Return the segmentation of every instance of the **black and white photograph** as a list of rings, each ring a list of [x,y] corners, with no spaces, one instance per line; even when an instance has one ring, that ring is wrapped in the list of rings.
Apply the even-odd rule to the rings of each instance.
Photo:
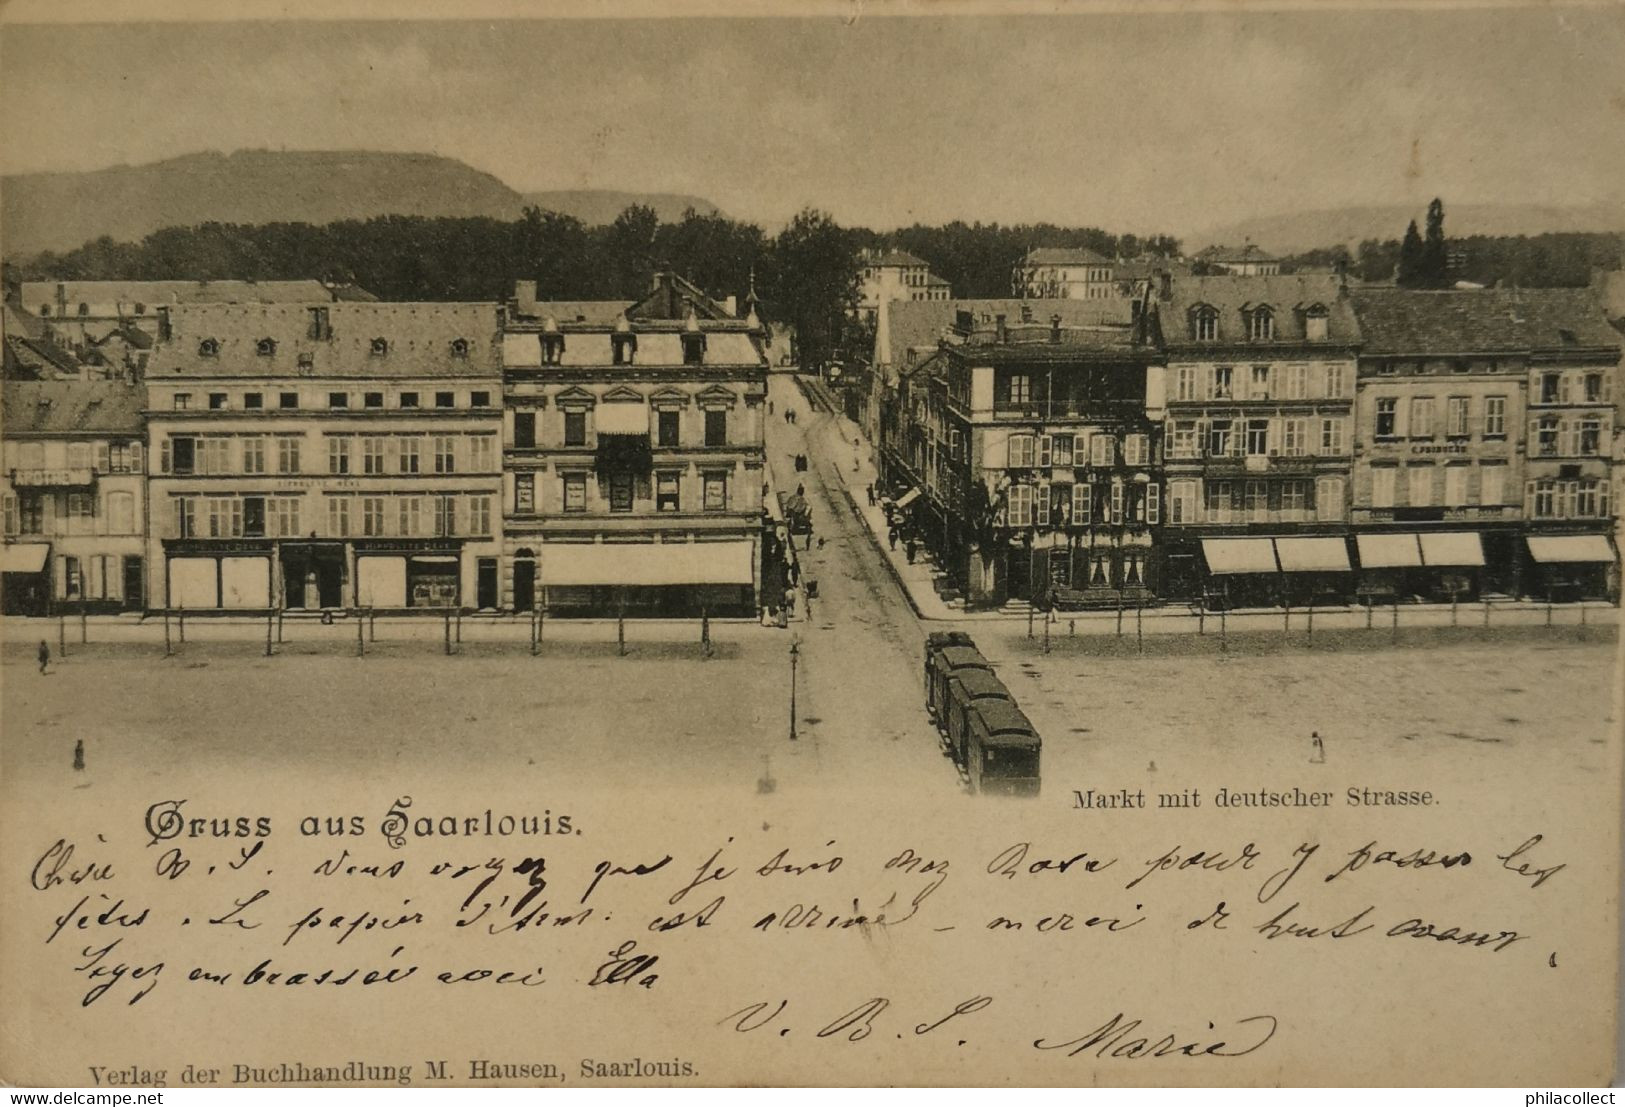
[[[16,1],[0,9],[0,504],[0,1083],[151,1097],[160,1091],[637,1087],[1606,1088],[1618,1078],[1622,777],[1619,625],[1625,445],[1625,4],[1091,4],[241,4]]]

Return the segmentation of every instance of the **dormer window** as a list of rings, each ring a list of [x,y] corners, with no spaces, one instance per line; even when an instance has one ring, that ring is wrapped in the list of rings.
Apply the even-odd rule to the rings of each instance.
[[[455,358],[463,359],[468,357],[469,351],[469,345],[467,340],[463,338],[457,338],[452,341],[451,346],[451,355]]]
[[[84,302],[78,303],[78,313],[81,317],[89,315],[89,305]]]
[[[1274,339],[1274,322],[1272,310],[1266,306],[1258,306],[1251,311],[1248,321],[1248,333],[1251,341],[1268,341]]]
[[[370,347],[371,356],[380,357],[387,355],[389,346],[387,339],[380,337],[376,337],[371,340]]]
[[[260,338],[256,343],[256,351],[258,356],[265,357],[269,357],[274,355],[276,351],[276,343],[272,338]]]
[[[1195,341],[1213,342],[1217,340],[1218,324],[1218,310],[1205,305],[1196,309],[1193,316],[1193,329]]]
[[[682,340],[683,359],[684,365],[698,365],[703,364],[706,342],[704,333],[686,333],[681,336]]]
[[[199,355],[203,357],[214,357],[218,356],[219,350],[219,343],[217,339],[211,338],[206,338],[199,342],[198,351]]]
[[[42,317],[47,317],[51,315],[51,305],[48,303],[41,303],[39,311],[39,315]]]
[[[561,363],[565,345],[564,335],[556,333],[546,333],[541,336],[541,346],[543,363],[549,365],[557,365]]]
[[[616,333],[611,335],[612,347],[612,363],[616,365],[629,365],[633,363],[636,349],[636,335],[631,333]]]
[[[1323,305],[1316,304],[1309,307],[1305,314],[1305,328],[1306,338],[1311,341],[1323,341],[1328,337],[1329,315],[1327,308]]]

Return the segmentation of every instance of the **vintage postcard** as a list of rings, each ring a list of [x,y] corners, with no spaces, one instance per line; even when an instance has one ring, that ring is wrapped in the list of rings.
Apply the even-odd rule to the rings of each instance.
[[[215,8],[108,3],[0,8],[0,251],[4,264],[0,723],[0,1078],[11,1085],[97,1088],[895,1085],[1601,1085],[1615,1079],[1621,804],[1620,527],[1625,488],[1625,6],[1216,5],[657,7]]]

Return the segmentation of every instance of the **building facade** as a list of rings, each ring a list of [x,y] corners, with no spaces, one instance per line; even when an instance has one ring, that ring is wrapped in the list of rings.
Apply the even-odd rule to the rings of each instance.
[[[1618,508],[1612,495],[1611,448],[1616,422],[1613,397],[1622,344],[1595,299],[1583,289],[1422,291],[1368,289],[1352,294],[1364,341],[1359,367],[1353,516],[1366,588],[1436,598],[1485,593],[1560,598],[1618,595],[1618,556],[1611,540]]]
[[[893,301],[910,302],[944,301],[951,298],[951,288],[947,282],[931,273],[929,263],[905,251],[897,249],[864,249],[859,256],[859,311],[863,319],[873,324],[882,305]]]
[[[43,615],[58,611],[104,612],[142,609],[145,597],[146,458],[142,433],[143,390],[119,380],[6,382],[3,387],[4,440],[0,495],[4,511],[3,580],[3,611],[8,614]]]
[[[497,608],[501,538],[501,322],[496,304],[334,303],[323,305],[214,305],[173,307],[146,382],[150,482],[148,548],[150,606],[191,611]]]
[[[1307,602],[1318,596],[1349,592],[1348,499],[1355,437],[1352,418],[1360,334],[1345,285],[1334,276],[1208,277],[1160,281],[1158,315],[1167,364],[1168,395],[1164,463],[1168,491],[1161,538],[1166,548],[1164,595],[1245,605]]]
[[[1217,245],[1204,249],[1195,255],[1194,262],[1212,274],[1239,276],[1272,276],[1280,273],[1281,262],[1251,242],[1240,248]]]
[[[1039,247],[1032,250],[1012,269],[1012,294],[1020,298],[1090,300],[1101,300],[1119,297],[1120,291],[1114,276],[1114,264],[1111,259],[1086,248]]]
[[[514,611],[540,607],[562,616],[754,615],[759,603],[765,471],[766,333],[753,311],[742,320],[681,277],[662,272],[645,299],[606,313],[533,302],[510,317],[503,338],[505,429],[503,509],[506,529],[501,602]]]

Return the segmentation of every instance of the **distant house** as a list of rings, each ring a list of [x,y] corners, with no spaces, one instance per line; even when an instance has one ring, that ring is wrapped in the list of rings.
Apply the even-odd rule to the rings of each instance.
[[[71,352],[57,345],[43,321],[7,301],[0,316],[0,348],[3,352],[3,375],[6,380],[49,380],[80,376],[84,370],[80,362]]]
[[[1096,252],[1085,248],[1061,248],[1042,247],[1031,250],[1012,270],[1012,293],[1019,298],[1056,299],[1110,299],[1118,296],[1113,273],[1115,262]]]
[[[927,262],[901,249],[867,249],[860,252],[859,261],[860,293],[859,305],[860,313],[866,322],[875,323],[882,304],[895,301],[917,302],[926,301],[944,301],[951,298],[951,288],[948,282],[931,273]]]
[[[1248,243],[1239,249],[1221,245],[1216,245],[1199,252],[1194,260],[1205,267],[1211,274],[1243,276],[1269,276],[1279,274],[1281,269],[1280,259],[1271,256],[1254,244]]]

